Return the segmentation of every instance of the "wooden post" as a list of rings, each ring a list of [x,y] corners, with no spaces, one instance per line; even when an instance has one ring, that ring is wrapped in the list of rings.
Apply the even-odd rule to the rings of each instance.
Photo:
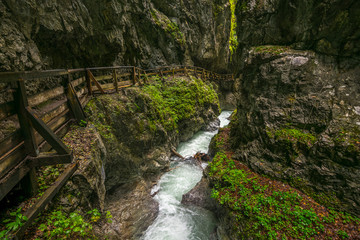
[[[175,72],[173,67],[172,70],[172,74],[174,79],[175,77],[175,73],[173,72]]]
[[[24,137],[24,144],[26,149],[26,153],[31,156],[34,157],[38,156],[39,152],[35,137],[33,128],[30,122],[27,117],[27,112],[26,108],[29,106],[26,93],[25,85],[23,79],[19,79],[18,83],[18,87],[14,97],[16,103],[16,107],[19,121],[22,133]],[[26,176],[22,179],[20,183],[24,190],[25,194],[31,195],[37,192],[38,186],[36,179],[36,173],[33,167]]]
[[[188,78],[190,79],[191,78],[188,71],[187,67],[183,68],[185,69],[185,72]]]
[[[75,90],[71,82],[72,82],[72,78],[70,74],[68,74],[68,78],[66,82],[64,87],[69,106],[73,114],[73,115],[77,121],[79,123],[86,120],[85,114],[83,110],[80,102],[77,95]]]
[[[205,76],[204,69],[202,71],[202,80],[205,80]]]
[[[29,106],[26,94],[25,86],[24,82],[21,78],[18,82],[18,87],[16,93],[14,97],[16,103],[16,107],[20,125],[22,133],[23,133],[25,140],[24,144],[25,144],[27,154],[31,156],[36,157],[39,153],[35,138],[34,131],[31,125],[26,116],[26,107],[28,107]]]
[[[91,83],[91,81],[94,82],[97,87],[102,94],[105,94],[105,92],[102,88],[99,82],[98,82],[90,71],[91,70],[87,70],[87,71],[90,81]]]
[[[145,70],[143,70],[145,77],[145,78],[144,82],[147,83],[148,83],[148,78],[147,74]]]
[[[138,81],[139,86],[142,86],[141,79],[141,74],[139,70],[140,69],[136,69],[136,73]]]
[[[85,73],[86,79],[88,91],[88,93],[91,97],[93,94],[92,89],[91,82],[89,74],[89,72],[86,68]]]
[[[112,73],[113,77],[114,85],[116,92],[118,92],[118,85],[116,71],[117,70],[113,69],[113,75]]]
[[[133,82],[133,85],[137,84],[136,83],[136,70],[134,65],[133,70],[133,80],[132,78]]]
[[[164,82],[164,78],[163,73],[160,69],[161,80]]]
[[[194,73],[196,78],[198,78],[197,68],[196,67],[192,68],[194,69]]]
[[[34,111],[29,107],[27,107],[26,110],[26,115],[28,119],[29,119],[33,126],[37,131],[52,147],[52,148],[60,154],[71,154],[71,152],[58,136],[44,123],[41,119],[37,117]]]

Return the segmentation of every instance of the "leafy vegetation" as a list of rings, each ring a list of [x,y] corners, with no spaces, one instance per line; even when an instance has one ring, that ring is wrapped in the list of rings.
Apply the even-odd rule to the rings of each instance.
[[[185,45],[185,39],[184,35],[180,30],[179,26],[174,22],[169,19],[166,15],[162,14],[154,9],[150,11],[152,12],[151,13],[152,17],[155,23],[163,29],[173,37],[173,39],[181,45]]]
[[[340,131],[333,137],[335,143],[338,145],[344,144],[347,145],[349,150],[352,151],[356,152],[360,152],[360,128],[356,126],[357,127],[349,128],[342,127]]]
[[[106,212],[106,215],[101,214],[99,210],[95,209],[88,211],[86,217],[90,220],[86,220],[83,216],[76,212],[68,214],[64,212],[60,209],[51,212],[46,218],[46,222],[40,225],[39,229],[42,233],[42,238],[51,239],[70,239],[68,238],[77,239],[81,238],[84,239],[96,239],[93,233],[93,228],[92,224],[97,222],[101,219],[105,219],[110,222],[112,217],[110,212]]]
[[[351,238],[359,235],[360,231],[359,225],[360,219],[347,214],[323,207],[307,196],[293,188],[280,182],[258,175],[239,162],[232,159],[232,154],[229,150],[228,136],[229,132],[228,129],[224,129],[219,132],[220,137],[216,141],[219,149],[209,166],[209,172],[208,174],[213,185],[212,193],[212,197],[217,200],[220,204],[230,209],[232,218],[235,222],[234,229],[240,239],[256,238],[257,239],[310,239],[314,238],[318,239]],[[307,142],[315,140],[311,137],[303,133],[290,131],[291,135],[297,136],[296,140]],[[289,131],[279,131],[277,135],[283,137],[288,135]]]
[[[28,220],[26,216],[24,216],[21,212],[21,208],[19,208],[15,211],[10,213],[10,218],[4,220],[3,222],[4,226],[4,230],[0,231],[0,239],[5,239],[3,240],[11,239],[11,238],[10,234],[16,231],[17,230]]]
[[[267,130],[267,134],[270,138],[274,138],[278,140],[283,140],[288,141],[292,143],[301,143],[307,146],[308,147],[310,147],[316,142],[317,138],[313,135],[311,133],[307,133],[302,130],[293,128],[282,128],[284,129],[273,130],[269,129]]]
[[[254,51],[260,53],[269,53],[273,54],[278,55],[290,49],[289,47],[285,46],[284,46],[267,45],[263,46],[258,46],[254,48]]]
[[[237,0],[229,0],[231,13],[231,20],[230,33],[229,44],[230,56],[232,56],[236,50],[238,46],[239,43],[238,42],[236,30],[237,26],[237,20],[235,11],[236,9]]]
[[[195,115],[198,110],[206,105],[215,104],[219,105],[218,97],[211,84],[206,84],[201,80],[193,77],[189,80],[181,78],[176,78],[171,80],[163,81],[158,77],[154,77],[151,84],[143,86],[143,94],[149,96],[151,100],[150,104],[151,108],[151,113],[150,120],[151,120],[164,126],[168,130],[177,130],[178,124],[181,120],[190,118]]]

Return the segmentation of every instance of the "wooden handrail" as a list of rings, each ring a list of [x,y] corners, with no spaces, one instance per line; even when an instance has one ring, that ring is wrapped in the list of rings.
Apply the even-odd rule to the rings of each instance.
[[[145,70],[141,68],[132,66],[122,66],[100,67],[85,68],[73,69],[57,69],[53,70],[35,71],[8,72],[0,72],[0,83],[15,82],[19,80],[19,79],[23,79],[24,81],[37,79],[49,77],[61,76],[66,75],[70,73],[77,73],[82,72],[84,73],[88,70],[94,71],[99,70],[110,70],[123,69],[127,69],[131,70],[135,68],[137,70],[144,71],[147,73],[154,73],[166,68],[170,70],[175,69],[186,69],[184,68],[199,70],[205,70],[205,72],[212,72],[200,67],[179,65],[175,65],[173,66],[162,66],[157,68],[149,69]],[[229,76],[232,74],[216,74],[219,76]]]

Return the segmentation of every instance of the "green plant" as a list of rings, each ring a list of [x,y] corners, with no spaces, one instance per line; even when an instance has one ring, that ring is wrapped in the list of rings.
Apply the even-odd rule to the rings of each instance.
[[[156,25],[160,26],[163,30],[171,35],[175,41],[179,43],[181,45],[185,45],[185,39],[184,35],[180,30],[179,26],[174,22],[170,20],[167,16],[159,12],[154,9],[151,10],[151,15]]]
[[[349,238],[349,236],[346,232],[342,230],[338,230],[337,233],[340,238],[344,239]]]
[[[79,125],[79,126],[84,127],[88,126],[87,125],[87,122],[83,120],[80,120]]]
[[[54,210],[47,219],[46,224],[40,224],[39,230],[43,232],[43,236],[48,239],[64,239],[73,238],[73,239],[82,237],[85,238],[93,238],[92,230],[92,226],[89,222],[88,224],[81,215],[75,212],[71,213],[68,215],[60,210]]]
[[[3,239],[9,239],[10,237],[11,232],[14,232],[24,225],[24,221],[25,223],[28,219],[27,217],[21,214],[21,208],[19,208],[15,211],[10,213],[11,218],[4,220],[3,222],[5,225],[5,230],[1,231],[0,234],[0,238]]]
[[[237,0],[229,0],[231,13],[231,20],[230,33],[229,44],[230,56],[232,60],[232,55],[233,55],[237,48],[239,43],[238,42],[236,30],[237,26],[237,20],[235,12],[236,8]]]
[[[96,222],[101,218],[101,214],[98,209],[95,208],[95,209],[88,211],[87,214],[89,214],[91,216],[91,220],[92,222]]]
[[[298,142],[310,147],[316,142],[317,138],[313,135],[302,130],[293,128],[285,128],[276,130],[267,129],[267,134],[270,138],[274,138],[280,140],[284,140],[292,143],[296,143]]]
[[[218,96],[217,95],[211,84],[205,84],[202,80],[195,78],[191,78],[189,81],[181,78],[177,78],[164,82],[157,76],[151,79],[152,80],[151,84],[143,86],[143,91],[142,95],[144,100],[148,101],[151,108],[149,119],[152,121],[153,129],[156,130],[156,125],[159,124],[165,127],[166,130],[177,130],[177,124],[184,119],[192,117],[197,111],[199,106],[200,107],[211,104],[219,104]]]
[[[288,46],[281,46],[269,45],[266,45],[262,46],[258,46],[254,48],[254,51],[260,53],[269,53],[273,54],[278,55],[290,49]]]
[[[112,223],[112,220],[111,220],[113,217],[110,211],[106,211],[106,218],[108,223]]]

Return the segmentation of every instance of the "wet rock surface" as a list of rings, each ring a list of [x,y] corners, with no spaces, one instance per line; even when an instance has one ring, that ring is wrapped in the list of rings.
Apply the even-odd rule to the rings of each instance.
[[[102,238],[105,234],[110,239],[140,239],[143,233],[154,220],[157,217],[159,209],[158,203],[151,197],[150,192],[151,186],[143,180],[140,180],[132,183],[125,184],[110,193],[106,200],[106,209],[112,213],[113,217],[111,223],[107,223],[100,228],[96,229],[97,235]]]
[[[349,64],[347,58],[351,58],[350,62],[354,67],[359,61],[359,30],[360,19],[357,17],[360,13],[360,2],[356,0],[349,0],[345,1],[339,0],[324,1],[308,0],[254,0],[248,1],[242,0],[237,2],[236,8],[237,24],[236,32],[239,45],[236,52],[233,57],[233,65],[235,71],[244,66],[244,60],[247,54],[249,47],[271,44],[272,45],[286,45],[298,50],[311,50],[326,55],[337,56],[339,64],[344,60],[344,64]]]
[[[239,82],[238,111],[231,126],[232,146],[236,149],[235,158],[245,163],[256,171],[291,183],[325,205],[334,206],[358,215],[360,214],[360,197],[359,186],[360,182],[359,125],[360,117],[356,110],[360,100],[357,92],[359,92],[358,77],[360,73],[359,67],[352,67],[350,63],[347,68],[340,68],[335,58],[322,56],[310,51],[296,51],[281,47],[274,46],[261,49],[253,48],[249,53],[243,73]]]
[[[24,1],[20,4],[13,0],[1,0],[0,5],[0,71],[29,70],[44,68],[71,68],[97,66],[124,65],[134,65],[148,68],[170,64],[193,64],[220,70],[226,70],[229,52],[228,43],[230,28],[230,12],[228,1],[222,0],[214,2],[209,0],[203,1],[160,1],[156,0],[136,1],[105,1],[101,0],[93,1],[80,0],[72,1]]]
[[[216,209],[216,204],[215,200],[211,198],[211,189],[209,184],[209,180],[204,176],[203,176],[200,182],[198,182],[194,188],[190,191],[182,196],[182,200],[181,203],[187,205],[192,205],[204,208],[211,211],[215,211]]]

